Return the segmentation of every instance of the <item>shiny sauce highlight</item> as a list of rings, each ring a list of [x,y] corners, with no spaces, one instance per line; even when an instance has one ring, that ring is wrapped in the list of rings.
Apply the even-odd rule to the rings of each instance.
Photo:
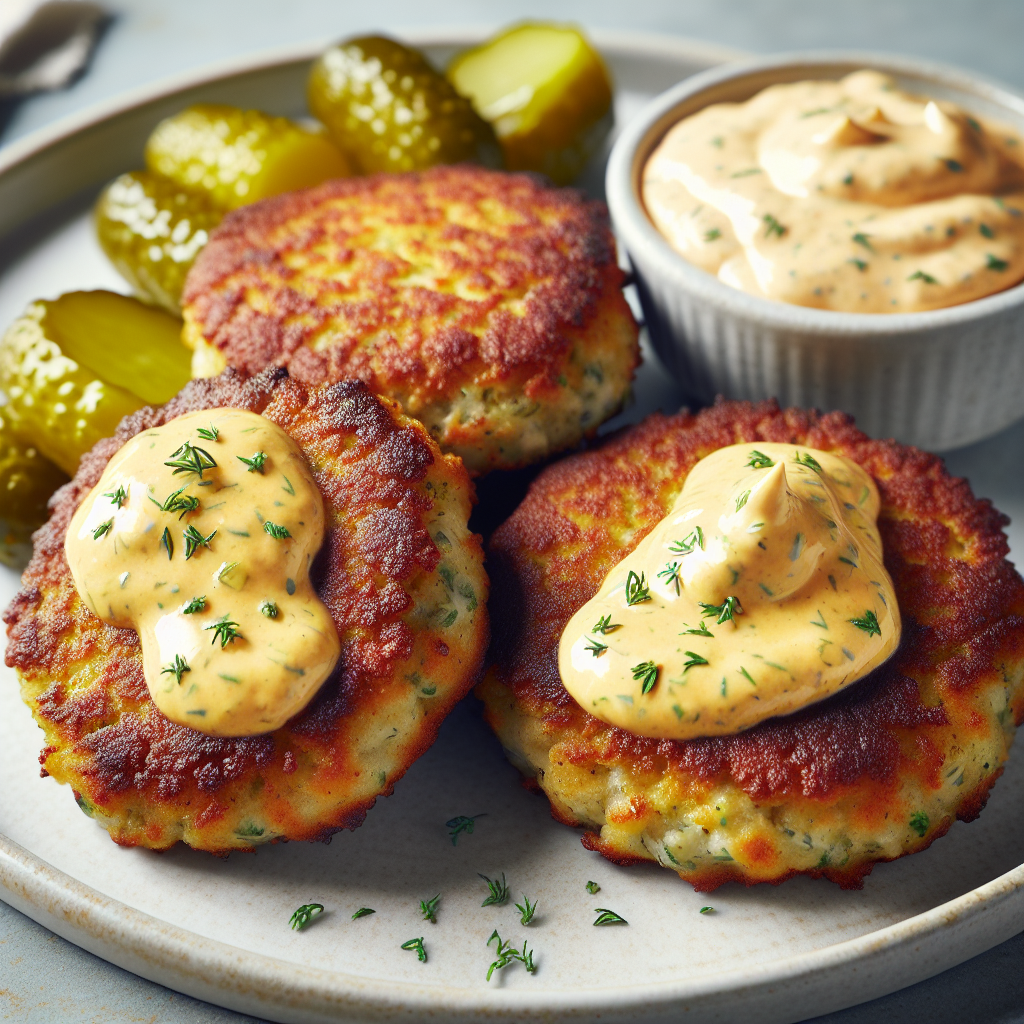
[[[891,580],[882,563],[882,546],[876,523],[881,502],[874,482],[862,468],[842,456],[788,444],[760,443],[724,447],[696,463],[668,515],[609,573],[596,595],[574,615],[561,634],[558,668],[565,688],[588,713],[638,735],[676,739],[736,733],[771,717],[792,713],[863,677],[893,654],[900,640],[901,620]]]
[[[100,480],[75,513],[66,535],[65,551],[78,592],[90,609],[107,624],[137,630],[141,642],[146,682],[155,704],[170,720],[216,736],[244,736],[276,730],[306,705],[335,666],[341,648],[334,622],[310,583],[309,570],[324,537],[324,503],[301,450],[281,428],[257,414],[235,409],[215,409],[184,415],[134,437],[111,459]]]

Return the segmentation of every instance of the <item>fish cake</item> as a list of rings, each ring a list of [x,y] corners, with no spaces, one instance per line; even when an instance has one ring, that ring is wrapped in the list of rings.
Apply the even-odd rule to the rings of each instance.
[[[5,618],[8,626],[7,664],[19,672],[23,697],[45,734],[41,772],[71,786],[81,809],[105,827],[120,845],[163,849],[179,841],[217,854],[282,839],[325,840],[342,828],[357,828],[378,796],[389,794],[411,763],[430,746],[444,717],[474,683],[487,643],[487,584],[480,541],[466,527],[475,492],[461,463],[440,451],[421,425],[356,380],[308,389],[277,368],[247,379],[231,369],[216,379],[193,381],[163,408],[145,408],[123,420],[114,437],[101,441],[84,456],[76,477],[55,495],[50,520],[34,536],[34,554]],[[219,738],[172,722],[156,709],[147,688],[138,634],[100,622],[79,596],[65,556],[64,539],[72,515],[99,479],[110,458],[133,436],[189,412],[224,407],[250,410],[274,422],[299,444],[323,498],[327,528],[310,576],[337,629],[342,648],[337,666],[307,706],[275,732],[234,738]]]
[[[492,666],[477,690],[490,723],[515,765],[547,796],[557,820],[585,829],[583,844],[619,864],[656,861],[705,892],[729,880],[777,883],[797,873],[829,878],[846,888],[857,888],[875,863],[920,851],[948,830],[954,820],[976,818],[1005,763],[1015,730],[1024,720],[1024,582],[1007,560],[1006,517],[972,494],[966,481],[949,476],[940,458],[894,442],[869,440],[845,414],[780,410],[775,403],[722,402],[699,414],[655,415],[586,453],[563,460],[543,471],[520,506],[491,538],[488,563],[494,585]],[[637,736],[590,716],[566,693],[557,669],[558,638],[571,616],[596,593],[606,575],[667,513],[695,462],[727,445],[762,441],[793,443],[840,454],[860,464],[876,481],[882,499],[879,526],[904,625],[901,647],[884,665],[830,699],[733,735],[678,741]]]
[[[445,451],[460,455],[472,474],[526,465],[580,442],[623,405],[639,357],[637,325],[622,294],[624,275],[617,264],[606,208],[572,190],[547,187],[534,177],[460,165],[420,172],[347,179],[253,204],[231,213],[214,232],[187,279],[183,299],[184,339],[194,350],[193,375],[213,376],[227,364],[252,374],[272,365],[287,367],[294,378],[310,385],[354,376],[400,403],[406,413],[421,420]]]

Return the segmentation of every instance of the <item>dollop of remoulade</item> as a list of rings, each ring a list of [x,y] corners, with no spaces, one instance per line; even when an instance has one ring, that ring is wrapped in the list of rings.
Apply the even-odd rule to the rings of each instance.
[[[334,621],[314,591],[308,572],[324,538],[324,502],[299,447],[279,426],[254,413],[233,409],[215,409],[184,415],[134,437],[112,457],[98,484],[74,513],[64,546],[75,585],[86,604],[104,622],[139,632],[146,682],[155,704],[170,720],[216,736],[254,735],[277,729],[307,704],[336,664],[341,649]]]
[[[859,465],[843,457],[780,442],[726,446],[696,463],[670,513],[607,576],[597,594],[574,615],[561,634],[558,668],[565,688],[585,710],[611,724],[640,735],[681,740],[699,736],[736,733],[770,717],[794,712],[867,675],[896,651],[902,627],[892,582],[882,563],[882,545],[876,522],[881,502],[874,481]]]
[[[713,104],[673,126],[648,160],[643,171],[642,198],[656,227],[683,257],[732,286],[752,294],[792,304],[846,312],[875,313],[920,311],[955,305],[996,293],[1024,280],[1024,144],[1016,131],[974,116],[954,104],[904,93],[887,74],[862,69],[838,81],[808,81],[771,86],[744,103]]]

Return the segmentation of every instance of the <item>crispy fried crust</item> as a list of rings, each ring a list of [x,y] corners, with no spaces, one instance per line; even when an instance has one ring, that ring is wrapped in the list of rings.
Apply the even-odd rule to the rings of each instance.
[[[581,440],[620,406],[638,359],[637,327],[621,293],[622,281],[605,207],[571,190],[549,188],[530,176],[456,165],[418,173],[345,179],[244,207],[228,216],[212,236],[188,277],[183,300],[186,341],[197,350],[196,370],[229,364],[252,374],[270,365],[286,366],[294,378],[310,384],[355,377],[400,402],[406,412],[421,419],[445,449],[461,455],[472,472],[523,465]]]
[[[923,849],[959,819],[976,818],[1005,760],[1015,727],[1024,720],[1024,583],[1006,558],[1005,517],[974,496],[965,480],[950,477],[939,458],[894,442],[869,440],[847,416],[722,401],[698,415],[653,416],[593,451],[561,461],[542,473],[517,511],[492,536],[489,567],[494,581],[492,668],[478,690],[491,723],[514,761],[547,792],[556,819],[588,828],[583,844],[620,864],[655,859],[704,891],[730,880],[778,882],[795,873],[827,876],[845,887],[858,887],[875,862]],[[591,717],[564,690],[556,667],[559,636],[570,616],[595,593],[606,574],[666,514],[694,463],[715,449],[744,441],[782,441],[835,452],[859,462],[877,481],[882,499],[879,527],[904,621],[904,638],[896,655],[867,678],[829,700],[737,735],[680,742],[639,737]]]
[[[487,586],[480,542],[466,527],[474,490],[457,458],[443,455],[421,426],[355,380],[310,390],[274,369],[246,381],[231,369],[217,379],[194,381],[162,409],[145,408],[122,422],[115,437],[100,442],[83,459],[77,476],[56,495],[50,520],[34,537],[35,550],[20,591],[5,616],[8,628],[7,664],[18,669],[25,698],[46,734],[42,773],[71,784],[82,809],[100,820],[119,844],[165,848],[181,838],[194,847],[220,852],[277,839],[326,839],[341,828],[357,828],[379,794],[389,794],[408,766],[433,743],[439,723],[473,683],[488,639],[484,602]],[[96,483],[110,458],[131,436],[189,411],[228,406],[259,412],[283,428],[303,449],[324,499],[328,530],[311,578],[334,619],[343,645],[338,667],[304,711],[271,735],[219,739],[171,722],[156,709],[146,688],[137,633],[103,624],[78,598],[62,547],[70,516]]]

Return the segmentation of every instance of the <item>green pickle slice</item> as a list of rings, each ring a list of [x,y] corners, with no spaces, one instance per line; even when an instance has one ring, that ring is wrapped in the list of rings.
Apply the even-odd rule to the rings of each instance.
[[[31,554],[31,533],[46,521],[48,499],[55,490],[68,480],[68,476],[40,454],[36,448],[19,440],[5,417],[0,414],[0,563],[16,568],[23,568]]]
[[[205,245],[212,230],[222,218],[223,212],[202,194],[184,189],[173,181],[147,171],[125,173],[115,180],[101,193],[94,212],[98,241],[117,270],[140,295],[177,315],[186,274],[199,252]]]
[[[193,106],[159,123],[150,136],[145,149],[146,168],[187,189],[204,193],[212,203],[227,211],[277,194],[313,186],[331,178],[348,176],[350,169],[346,158],[322,131],[306,129],[286,118],[228,106],[207,104]]]
[[[417,51],[381,35],[355,38],[329,48],[313,65],[306,91],[311,112],[325,124],[334,139],[361,173],[413,171],[443,164],[474,162],[493,167],[501,167],[501,152],[491,127],[475,113],[471,104]]]
[[[75,473],[81,456],[101,438],[112,435],[121,419],[146,404],[162,404],[175,395],[190,378],[190,354],[180,341],[181,322],[163,311],[126,296],[107,291],[71,292],[56,299],[36,302],[7,331],[0,343],[0,385],[8,400],[3,410],[13,433],[69,474]]]
[[[446,75],[460,94],[470,97],[477,112],[493,126],[509,169],[542,172],[557,184],[568,184],[580,174],[589,159],[599,150],[612,127],[612,81],[601,58],[576,28],[540,22],[516,25],[479,46],[454,57]]]

